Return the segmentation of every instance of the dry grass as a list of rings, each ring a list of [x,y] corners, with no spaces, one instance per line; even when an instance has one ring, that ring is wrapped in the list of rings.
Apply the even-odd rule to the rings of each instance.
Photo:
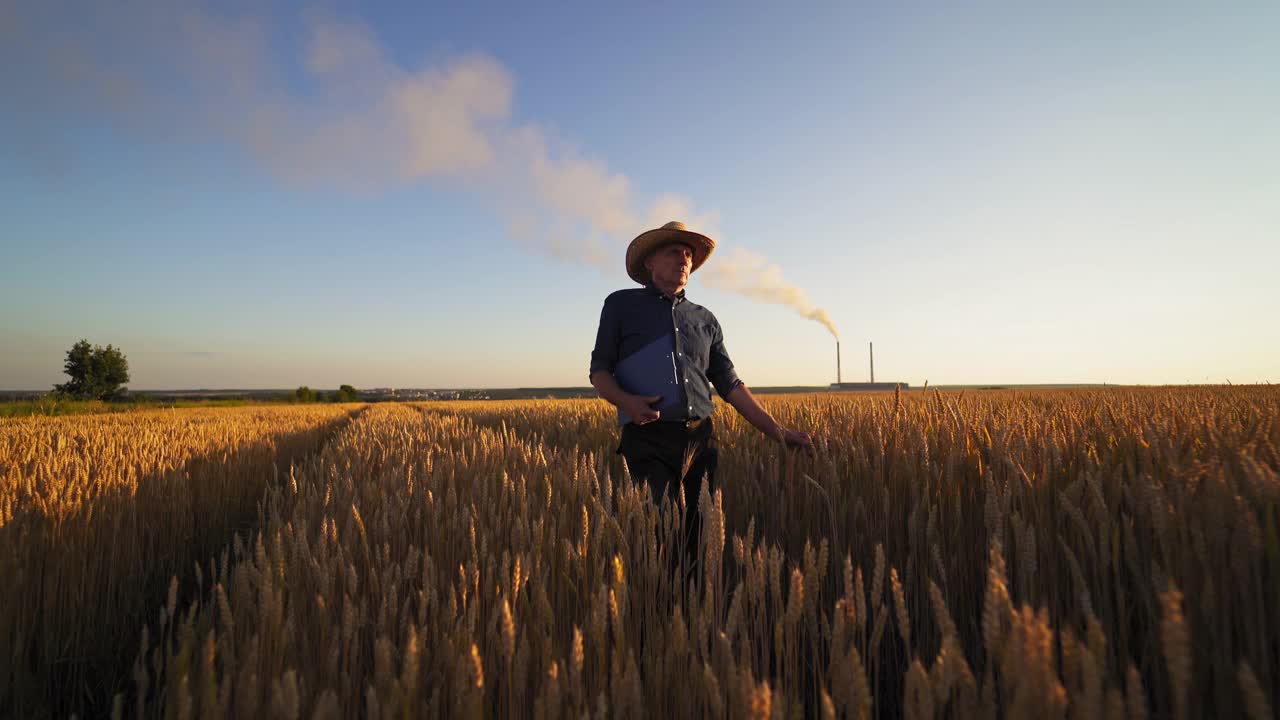
[[[1139,717],[1268,716],[1278,700],[1280,637],[1273,615],[1279,605],[1280,391],[1259,387],[793,396],[766,400],[781,421],[816,432],[821,450],[814,459],[782,452],[727,412],[718,413],[721,459],[718,491],[689,499],[704,512],[703,573],[690,586],[665,570],[679,536],[679,512],[658,512],[622,471],[610,409],[598,400],[374,406],[275,481],[264,478],[255,521],[222,550],[211,549],[197,581],[187,572],[134,629],[144,644],[115,707],[122,714],[216,717],[582,716],[691,717]],[[115,578],[155,563],[154,535],[119,552],[85,555],[83,571]],[[191,509],[213,503],[245,476],[229,470],[221,490],[191,500]]]

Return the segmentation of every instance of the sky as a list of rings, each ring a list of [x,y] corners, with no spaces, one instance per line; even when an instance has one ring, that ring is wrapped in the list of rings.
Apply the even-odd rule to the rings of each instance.
[[[61,381],[64,352],[79,338],[125,350],[135,389],[584,386],[603,297],[632,284],[623,269],[626,244],[639,232],[677,218],[717,239],[717,252],[692,278],[687,297],[717,314],[738,373],[750,385],[818,385],[836,380],[834,337],[815,317],[824,311],[842,339],[845,381],[867,380],[866,343],[876,343],[876,380],[924,384],[1280,382],[1280,3],[1246,3],[649,3],[620,9],[609,3],[204,3],[146,1],[94,4],[3,0],[0,15],[0,390],[41,390]]]

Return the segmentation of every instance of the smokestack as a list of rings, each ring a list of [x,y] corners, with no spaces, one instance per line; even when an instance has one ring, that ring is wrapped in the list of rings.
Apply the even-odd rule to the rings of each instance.
[[[875,382],[874,375],[874,351],[873,342],[869,342],[870,360],[870,382],[873,383]]]
[[[838,339],[836,343],[837,353],[837,384],[842,383],[841,374],[840,344]]]

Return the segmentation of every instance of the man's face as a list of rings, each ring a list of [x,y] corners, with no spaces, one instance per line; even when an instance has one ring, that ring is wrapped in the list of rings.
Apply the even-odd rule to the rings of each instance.
[[[674,288],[678,290],[687,284],[692,268],[693,251],[691,247],[682,243],[670,243],[659,248],[652,252],[645,262],[646,268],[650,271],[654,284],[661,288]]]

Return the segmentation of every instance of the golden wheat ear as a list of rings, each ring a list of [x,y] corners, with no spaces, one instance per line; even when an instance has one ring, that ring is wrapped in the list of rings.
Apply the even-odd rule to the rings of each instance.
[[[697,454],[697,449],[696,445],[691,444],[686,446],[683,456],[680,475],[682,480],[687,475],[692,465]]]

